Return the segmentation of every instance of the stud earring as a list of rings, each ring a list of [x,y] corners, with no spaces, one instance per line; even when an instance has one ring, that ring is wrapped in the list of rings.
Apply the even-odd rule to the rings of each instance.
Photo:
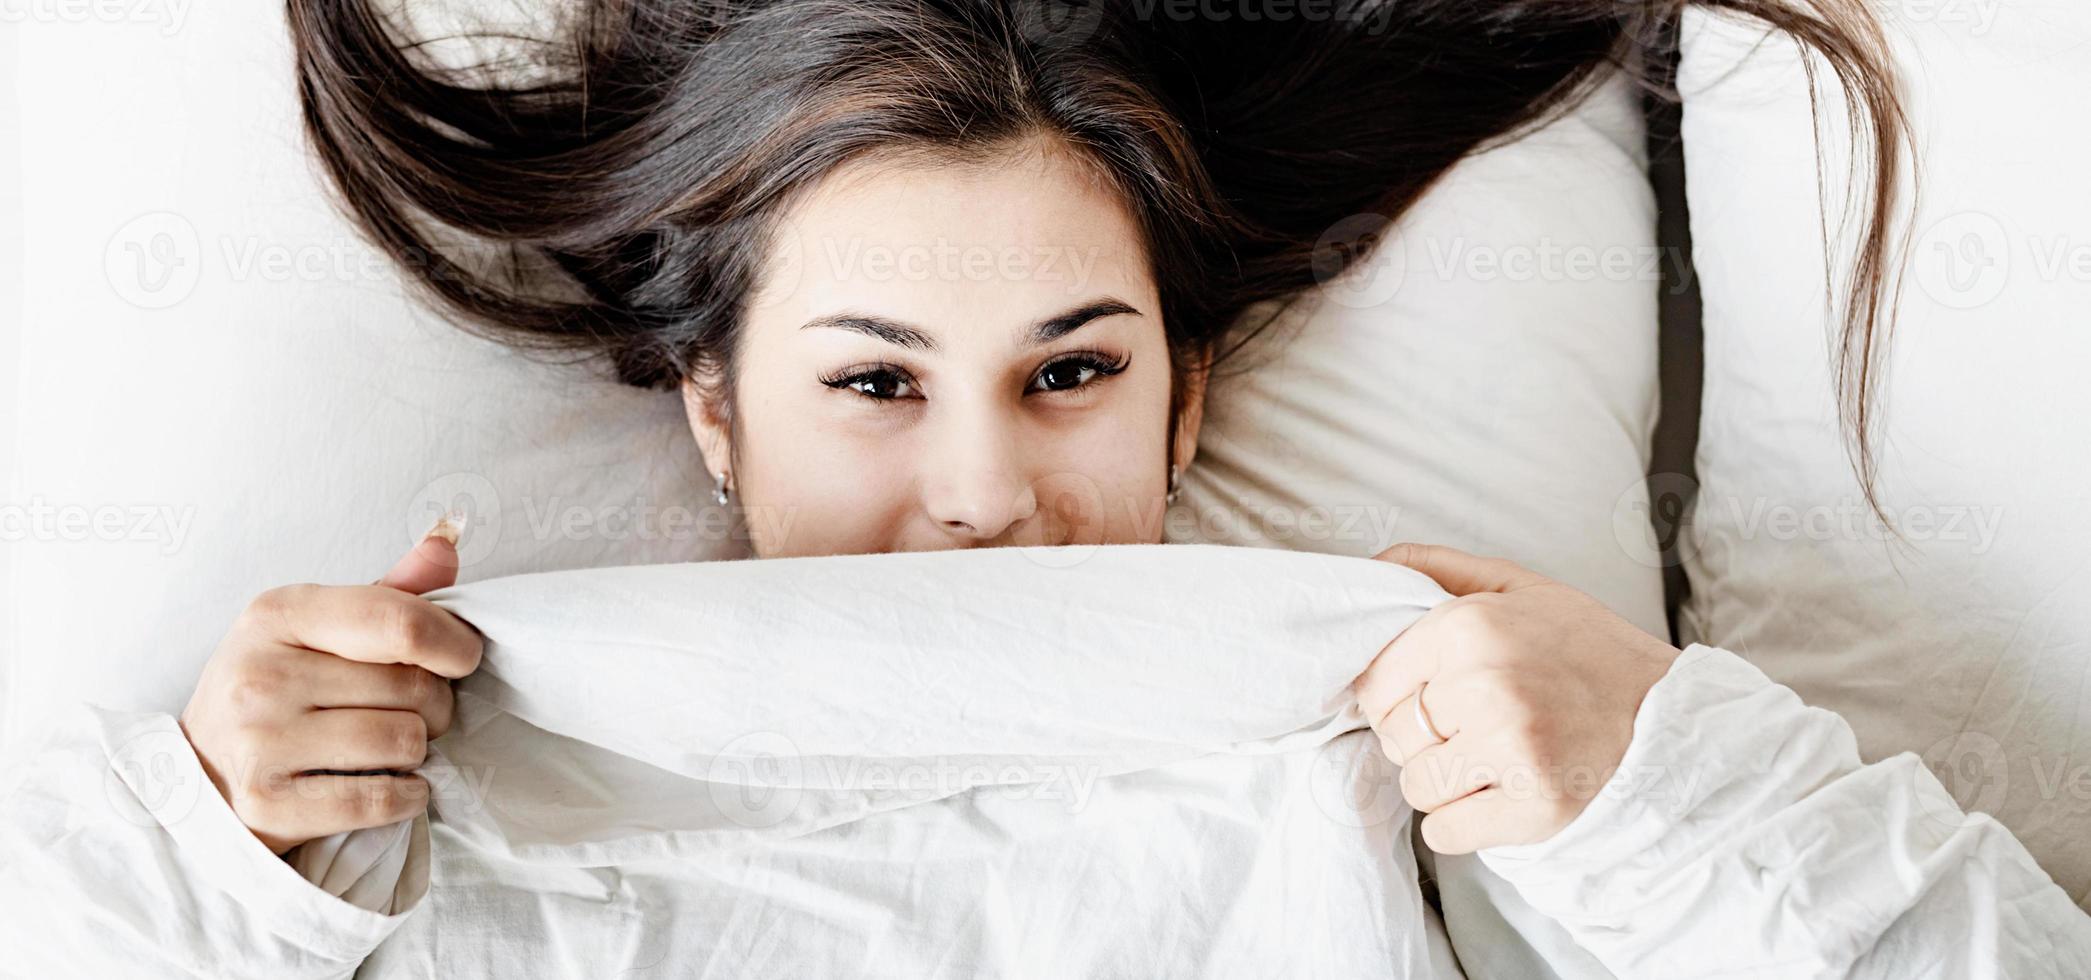
[[[1180,492],[1180,480],[1181,472],[1177,465],[1171,464],[1169,471],[1168,487],[1164,503],[1173,505],[1178,499]]]
[[[727,475],[723,473],[715,478],[715,487],[713,495],[714,503],[722,507],[729,505],[731,490],[726,486]]]

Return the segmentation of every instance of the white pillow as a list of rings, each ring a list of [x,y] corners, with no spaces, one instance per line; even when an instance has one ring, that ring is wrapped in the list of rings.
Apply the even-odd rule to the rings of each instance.
[[[2074,0],[1895,5],[1880,8],[1898,45],[1922,156],[1909,272],[1891,342],[1881,443],[1881,501],[1903,529],[1902,545],[1885,545],[1874,532],[1839,438],[1831,392],[1813,132],[1795,47],[1743,22],[1693,11],[1685,19],[1681,76],[1690,211],[1704,306],[1706,376],[1698,464],[1701,487],[1685,546],[1692,589],[1682,626],[1689,638],[1736,650],[1810,701],[1847,717],[1869,762],[1904,750],[1921,753],[1964,807],[1997,815],[2079,902],[2091,906],[2091,578],[2083,548],[2091,541],[2091,390],[2082,377],[2091,360],[2091,199],[2082,190],[2091,141],[2076,104],[2091,88],[2091,8]],[[1846,137],[1841,126],[1825,129],[1831,214],[1845,208]],[[1826,121],[1841,117],[1839,94],[1824,95]]]
[[[1183,506],[1171,515],[1170,537],[1368,556],[1398,541],[1431,542],[1512,558],[1590,592],[1645,630],[1667,636],[1659,556],[1648,521],[1644,478],[1657,406],[1656,306],[1660,283],[1639,93],[1615,76],[1569,117],[1505,147],[1464,160],[1403,217],[1384,246],[1327,289],[1305,297],[1242,355],[1255,368],[1214,383]],[[1340,221],[1323,240],[1339,242],[1354,226]]]

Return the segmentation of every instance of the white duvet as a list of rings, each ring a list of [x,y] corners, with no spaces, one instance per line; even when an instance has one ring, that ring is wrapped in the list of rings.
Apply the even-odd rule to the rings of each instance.
[[[1134,560],[1118,549],[684,565],[511,578],[436,595],[491,639],[482,669],[460,685],[458,721],[430,775],[460,790],[436,804],[431,904],[371,961],[375,976],[426,976],[460,942],[485,976],[608,975],[630,968],[666,976],[940,977],[1363,974],[1431,975],[1435,933],[1420,895],[1398,792],[1362,815],[1348,803],[1353,784],[1387,785],[1391,771],[1347,697],[1360,665],[1441,595],[1430,583],[1397,570],[1210,548],[1206,572]]]
[[[428,818],[311,842],[281,861],[238,825],[169,717],[85,707],[0,785],[0,967],[27,976],[375,977],[1076,977],[1459,976],[1460,967],[1418,880],[1407,811],[1347,686],[1384,644],[1444,595],[1415,572],[1370,560],[1211,546],[1157,545],[926,553],[603,569],[485,580],[430,594],[489,637],[482,669],[458,684],[458,719],[422,769],[439,791]],[[1589,952],[1556,967],[1646,975],[2091,976],[2091,924],[1992,820],[1963,814],[1912,757],[1859,767],[1848,730],[1722,650],[1693,646],[1649,696],[1612,791],[1549,843],[1484,852],[1483,859]]]

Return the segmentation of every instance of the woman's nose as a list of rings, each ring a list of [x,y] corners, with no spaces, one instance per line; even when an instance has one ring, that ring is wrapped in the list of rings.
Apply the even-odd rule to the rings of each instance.
[[[1021,464],[1021,452],[1009,432],[994,424],[977,422],[949,435],[943,451],[924,461],[933,468],[924,481],[926,510],[947,532],[970,539],[995,539],[1037,512],[1037,498]]]

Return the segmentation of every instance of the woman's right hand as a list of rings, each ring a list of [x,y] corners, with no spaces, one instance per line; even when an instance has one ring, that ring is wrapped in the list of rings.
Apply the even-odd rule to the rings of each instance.
[[[309,839],[409,820],[426,810],[430,786],[414,770],[424,762],[428,742],[449,728],[454,703],[449,680],[469,675],[479,665],[483,642],[473,627],[418,595],[456,582],[458,523],[446,517],[376,584],[355,586],[288,585],[264,592],[245,608],[208,663],[179,722],[211,780],[246,827],[279,856]]]

